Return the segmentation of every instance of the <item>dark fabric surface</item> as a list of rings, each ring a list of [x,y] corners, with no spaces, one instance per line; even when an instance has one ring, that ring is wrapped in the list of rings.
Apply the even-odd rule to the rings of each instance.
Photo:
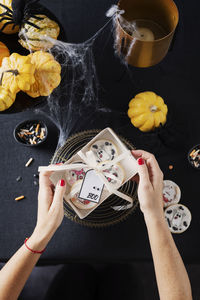
[[[24,288],[20,296],[19,300],[44,300],[46,294],[47,300],[50,292],[62,287],[62,283],[65,282],[65,289],[67,290],[70,285],[74,286],[74,276],[76,276],[75,271],[78,267],[73,264],[68,265],[48,266],[41,266],[35,267]],[[133,296],[132,299],[137,300],[136,295],[139,295],[139,300],[148,300],[152,299],[155,300],[159,299],[153,264],[152,262],[135,262],[129,265],[128,272],[129,277],[127,281],[127,290],[131,296],[134,292],[135,298]],[[189,275],[192,288],[193,299],[196,300],[200,299],[200,288],[199,284],[200,268],[200,264],[186,264],[186,268]],[[121,269],[123,272],[126,267],[121,268],[115,265],[115,269],[116,274],[112,275],[111,280],[110,277],[106,283],[108,290],[116,294],[115,291],[118,290],[117,282],[117,278],[122,280],[122,287],[124,283],[124,278],[127,279],[124,272],[120,273]],[[94,278],[99,278],[98,282],[94,281],[96,286],[100,282],[104,273],[109,270],[109,267],[104,264],[96,264],[89,266],[96,272]],[[87,280],[88,289],[89,291],[91,281]],[[75,297],[70,298],[69,296],[65,298],[63,297],[60,299],[75,299]],[[118,298],[110,297],[112,299],[125,299],[125,297]],[[82,267],[82,274],[84,272],[82,263],[79,269]],[[105,292],[105,287],[101,289]],[[107,275],[111,275],[109,271]],[[105,275],[105,279],[109,278]],[[111,282],[110,286],[107,285]],[[76,288],[77,286],[76,282],[75,280]]]
[[[92,299],[90,300],[96,299],[100,300],[115,299],[139,300],[144,299],[144,292],[138,279],[134,269],[131,265],[115,264],[106,265],[98,266],[92,266],[88,264],[73,264],[71,265],[65,265],[59,272],[54,279],[46,295],[45,300],[55,300],[59,298],[66,299]],[[79,287],[77,290],[77,286]]]
[[[198,39],[198,31],[200,24],[198,16],[199,4],[197,0],[189,1],[176,1],[180,11],[180,22],[172,48],[166,57],[159,65],[146,69],[137,69],[129,66],[129,73],[113,53],[112,38],[109,34],[109,26],[97,40],[95,44],[95,59],[100,85],[99,97],[103,104],[114,109],[113,114],[106,115],[102,113],[86,124],[79,123],[74,131],[84,130],[90,128],[102,128],[109,126],[134,143],[136,147],[151,151],[156,155],[166,179],[174,180],[180,187],[182,192],[181,203],[187,206],[191,211],[193,219],[190,227],[184,234],[173,236],[184,260],[190,262],[199,261],[200,242],[198,238],[198,233],[200,224],[199,215],[200,204],[198,199],[199,191],[198,187],[200,173],[190,167],[187,161],[187,152],[191,147],[199,142],[199,133],[200,129],[198,113],[200,109],[199,92],[199,63],[200,43]],[[33,184],[33,176],[39,165],[47,165],[56,148],[58,133],[55,126],[43,116],[36,116],[47,121],[49,134],[46,144],[33,148],[24,147],[16,143],[13,137],[13,130],[16,124],[25,119],[36,118],[32,110],[15,114],[0,114],[0,135],[1,139],[0,150],[0,187],[1,191],[0,200],[0,260],[7,260],[31,233],[35,225],[37,208],[37,188]],[[42,257],[39,263],[56,263],[81,260],[112,261],[148,260],[151,256],[146,230],[142,215],[138,209],[127,221],[112,227],[100,230],[83,227],[72,222],[65,218]],[[106,23],[105,11],[114,3],[110,1],[91,1],[87,0],[65,1],[46,1],[40,1],[56,14],[66,31],[69,42],[81,42],[87,39]],[[126,112],[130,100],[137,92],[151,90],[162,96],[169,108],[169,117],[168,128],[162,130],[159,136],[155,134],[143,134],[131,125],[127,117],[119,117],[119,112]],[[34,157],[34,163],[28,168],[24,168],[25,164],[30,157]],[[23,193],[27,198],[20,202],[15,202],[14,198]],[[24,178],[18,184],[15,179],[20,175]],[[169,172],[168,165],[173,164],[174,170]]]

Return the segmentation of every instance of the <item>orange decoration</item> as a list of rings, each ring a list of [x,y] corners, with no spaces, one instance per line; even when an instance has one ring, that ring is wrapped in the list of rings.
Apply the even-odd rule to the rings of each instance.
[[[0,43],[0,67],[2,63],[2,59],[5,57],[8,57],[10,54],[9,50],[5,44],[1,42]]]

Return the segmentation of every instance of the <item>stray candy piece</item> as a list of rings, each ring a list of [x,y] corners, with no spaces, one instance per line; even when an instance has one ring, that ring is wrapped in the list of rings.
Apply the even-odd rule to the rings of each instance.
[[[34,182],[33,182],[36,187],[38,185],[38,181],[34,180]]]
[[[25,165],[27,167],[32,163],[33,159],[34,158],[30,158]]]
[[[16,179],[17,182],[21,181],[22,179],[21,175],[20,177],[19,175]]]
[[[15,201],[18,201],[25,198],[25,197],[26,196],[22,195],[20,196],[16,198],[15,197]]]
[[[169,169],[172,170],[174,168],[173,165],[169,165]]]

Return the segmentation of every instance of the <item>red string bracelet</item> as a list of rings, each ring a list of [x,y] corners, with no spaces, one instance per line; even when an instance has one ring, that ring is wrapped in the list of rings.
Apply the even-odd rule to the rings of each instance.
[[[24,242],[25,245],[27,249],[34,253],[41,254],[46,250],[44,249],[41,251],[32,250],[31,247],[30,249],[26,243],[29,238],[26,238]]]

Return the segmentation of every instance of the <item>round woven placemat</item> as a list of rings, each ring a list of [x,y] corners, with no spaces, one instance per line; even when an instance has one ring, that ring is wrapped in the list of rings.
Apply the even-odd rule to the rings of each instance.
[[[137,193],[137,184],[132,181],[127,181],[119,190],[124,193],[131,196],[133,199],[133,206],[129,209],[118,211],[115,210],[111,207],[118,206],[122,206],[127,205],[127,202],[113,194],[110,196],[99,206],[89,215],[84,219],[80,219],[68,203],[64,202],[64,208],[65,216],[71,220],[82,225],[93,227],[104,227],[116,224],[120,222],[125,220],[131,213],[133,213],[138,204]],[[64,145],[56,151],[50,163],[53,164],[66,161],[72,157],[76,153],[84,146],[95,136],[102,130],[89,130],[87,131],[80,132],[69,137]],[[134,147],[131,143],[124,138],[120,136],[119,137],[121,140],[129,149],[133,149]]]

